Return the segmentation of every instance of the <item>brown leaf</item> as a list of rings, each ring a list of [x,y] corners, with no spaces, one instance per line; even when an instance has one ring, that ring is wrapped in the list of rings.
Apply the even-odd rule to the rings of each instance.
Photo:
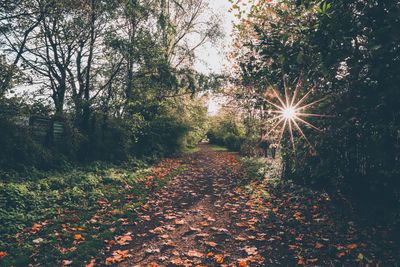
[[[357,248],[359,246],[357,244],[353,243],[354,244],[350,244],[346,246],[348,248],[346,249],[352,250]]]
[[[204,257],[204,254],[195,250],[191,250],[186,254],[190,257],[193,257],[200,258]]]
[[[186,223],[185,220],[181,219],[183,220],[176,220],[173,222],[177,225],[184,225]]]
[[[96,260],[94,259],[92,259],[89,263],[84,266],[87,267],[94,267],[96,263]]]
[[[119,236],[115,238],[117,243],[120,245],[126,245],[130,242],[128,241],[132,241],[132,238],[129,232],[128,234],[127,234],[123,236]]]
[[[183,266],[185,265],[184,261],[180,258],[175,258],[177,259],[173,259],[169,262],[172,264],[178,266]]]
[[[214,242],[205,242],[205,244],[209,246],[214,248],[214,246],[215,248],[218,244]]]
[[[131,256],[129,253],[129,250],[117,250],[113,252],[111,257],[106,258],[105,264],[107,265],[111,265],[112,264],[121,262]]]
[[[220,264],[224,263],[224,256],[222,254],[218,254],[214,256],[214,260],[218,263]]]
[[[316,241],[315,248],[318,249],[319,249],[323,247],[323,245],[321,243],[317,242]]]

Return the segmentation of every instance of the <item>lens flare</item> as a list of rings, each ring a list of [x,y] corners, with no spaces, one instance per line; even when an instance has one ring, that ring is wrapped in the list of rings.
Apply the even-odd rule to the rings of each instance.
[[[302,126],[308,127],[320,132],[323,131],[304,119],[308,117],[330,117],[332,116],[309,113],[306,111],[327,98],[322,98],[307,104],[305,104],[314,88],[308,91],[302,98],[298,99],[297,96],[302,83],[300,78],[298,81],[292,97],[289,96],[287,87],[285,82],[285,97],[281,97],[278,91],[272,89],[274,93],[274,98],[278,99],[279,103],[275,103],[267,99],[264,100],[276,109],[274,110],[270,110],[268,114],[273,114],[273,125],[269,132],[265,134],[264,138],[280,127],[280,130],[278,143],[280,143],[286,130],[289,132],[291,142],[294,150],[295,148],[294,131],[297,131],[310,147],[315,150],[304,133]]]
[[[290,107],[286,107],[282,112],[283,117],[286,119],[293,119],[296,115],[296,111],[293,107],[289,106]]]

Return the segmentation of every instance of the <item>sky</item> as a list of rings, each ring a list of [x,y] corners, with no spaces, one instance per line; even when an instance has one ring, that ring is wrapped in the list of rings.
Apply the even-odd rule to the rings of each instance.
[[[231,46],[232,40],[233,21],[235,20],[233,13],[229,13],[228,11],[232,4],[227,0],[209,0],[209,5],[213,10],[219,14],[222,21],[222,27],[225,34],[224,38],[219,42],[219,46],[216,47],[211,44],[208,44],[198,50],[197,54],[200,60],[196,61],[195,67],[199,72],[206,73],[217,73],[222,74],[224,68],[228,63],[227,59],[226,54],[229,50]],[[209,115],[216,115],[221,107],[220,101],[222,100],[217,97],[211,97],[208,103],[208,111]]]
[[[216,73],[222,73],[224,65],[228,62],[227,61],[225,54],[229,49],[232,42],[232,38],[231,35],[233,27],[233,22],[235,18],[233,14],[228,12],[228,11],[232,4],[227,0],[209,0],[209,5],[220,17],[222,21],[222,27],[225,34],[224,38],[219,42],[217,47],[211,44],[207,44],[199,49],[197,52],[197,54],[200,60],[195,64],[195,68],[199,71],[205,73],[215,72]]]

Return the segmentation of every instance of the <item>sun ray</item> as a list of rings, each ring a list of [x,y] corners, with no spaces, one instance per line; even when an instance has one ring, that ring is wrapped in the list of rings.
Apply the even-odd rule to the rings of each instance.
[[[294,140],[294,138],[292,126],[292,121],[293,121],[292,119],[288,119],[289,123],[289,126],[290,138],[293,148],[294,151],[296,151]]]
[[[284,77],[284,98],[282,98],[278,91],[273,88],[274,96],[278,99],[279,103],[275,103],[265,98],[265,101],[277,110],[270,110],[268,114],[273,114],[272,116],[273,125],[269,132],[262,137],[268,136],[279,127],[281,127],[277,136],[278,138],[278,143],[280,143],[284,136],[285,130],[288,130],[290,141],[292,144],[294,152],[296,151],[295,138],[296,131],[300,137],[304,139],[307,144],[313,149],[314,148],[301,127],[301,124],[311,128],[319,132],[323,131],[304,119],[311,117],[319,118],[330,117],[334,116],[305,112],[310,108],[327,99],[325,97],[306,104],[305,103],[310,96],[316,85],[297,101],[298,95],[303,82],[301,76],[297,81],[292,97],[289,96],[288,87]]]
[[[312,128],[315,130],[320,131],[318,132],[322,132],[323,131],[310,123],[300,118],[297,118],[299,121]]]

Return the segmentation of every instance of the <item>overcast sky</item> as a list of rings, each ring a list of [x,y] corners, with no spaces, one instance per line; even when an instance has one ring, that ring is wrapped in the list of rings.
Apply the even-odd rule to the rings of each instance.
[[[208,44],[201,48],[197,53],[199,60],[195,66],[198,71],[205,73],[215,72],[218,73],[222,73],[223,67],[227,61],[225,54],[229,49],[231,44],[231,35],[233,27],[232,21],[234,20],[233,14],[228,12],[228,11],[232,4],[227,0],[208,0],[211,8],[220,15],[222,22],[222,27],[225,34],[225,39],[218,43],[218,47]]]

